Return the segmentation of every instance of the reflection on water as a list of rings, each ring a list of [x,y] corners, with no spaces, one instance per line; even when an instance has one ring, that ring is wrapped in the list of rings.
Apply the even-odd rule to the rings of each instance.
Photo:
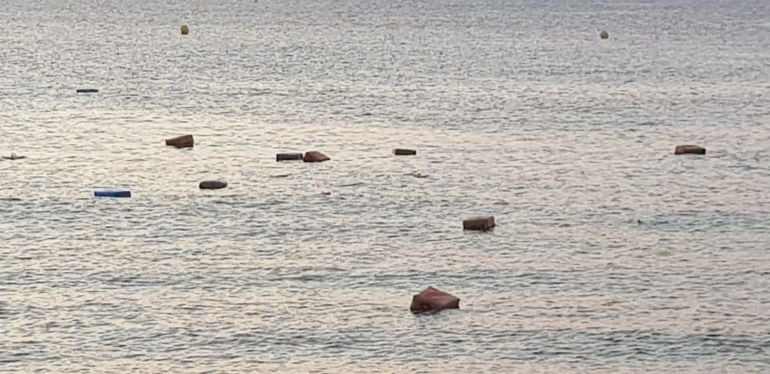
[[[335,3],[174,1],[158,4],[135,1],[29,2],[10,0],[0,13],[4,47],[0,52],[0,155],[27,155],[25,160],[0,160],[0,333],[0,361],[4,372],[61,371],[498,372],[768,371],[770,351],[770,226],[770,149],[770,52],[765,2],[586,3],[470,2],[339,1]],[[412,295],[430,284],[460,296],[462,309],[416,317],[407,310]],[[318,150],[333,158],[323,164],[275,163],[275,153]],[[478,214],[493,214],[499,226],[489,233],[463,233],[461,219]],[[194,133],[197,146],[181,150],[163,146],[164,138]],[[92,199],[94,189],[130,188],[132,199]],[[675,144],[705,145],[706,157],[672,156]],[[221,178],[230,184],[222,191],[200,191],[198,181]],[[395,147],[417,148],[417,157],[392,157]],[[100,93],[79,96],[74,90],[93,87]],[[190,36],[178,35],[181,23],[190,24]],[[597,37],[602,29],[610,30],[610,40]]]

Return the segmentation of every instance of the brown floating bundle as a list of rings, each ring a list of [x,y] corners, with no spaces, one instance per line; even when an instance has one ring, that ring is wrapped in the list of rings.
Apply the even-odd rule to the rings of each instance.
[[[482,216],[476,217],[469,218],[463,221],[463,230],[487,231],[495,227],[495,222],[494,217],[490,216]]]
[[[184,135],[174,138],[166,139],[165,142],[167,146],[173,146],[179,148],[194,147],[194,139],[192,135]]]
[[[303,161],[306,162],[321,162],[330,160],[330,158],[324,154],[320,152],[316,151],[309,151],[304,154]]]
[[[428,287],[418,294],[414,295],[409,309],[414,312],[437,312],[444,309],[459,309],[459,305],[460,299],[454,296],[433,287]]]
[[[698,154],[702,155],[706,153],[706,149],[702,147],[695,145],[680,145],[675,148],[675,152],[674,153],[675,155],[688,154]]]

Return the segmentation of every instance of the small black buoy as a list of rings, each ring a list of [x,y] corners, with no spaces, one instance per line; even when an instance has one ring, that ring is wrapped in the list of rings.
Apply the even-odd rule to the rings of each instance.
[[[601,31],[600,34],[600,38],[603,39],[608,39],[609,37],[609,35],[607,31]]]

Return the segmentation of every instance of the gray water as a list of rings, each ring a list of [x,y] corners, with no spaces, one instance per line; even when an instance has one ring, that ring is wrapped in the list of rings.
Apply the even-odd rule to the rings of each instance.
[[[294,0],[42,1],[4,0],[0,6],[0,155],[27,155],[27,159],[0,162],[0,372],[527,372],[769,372],[770,366],[770,5],[767,1],[646,1]],[[412,295],[431,285],[461,297],[461,309],[414,316],[408,309]],[[323,164],[275,163],[275,152],[321,150],[333,159]],[[488,233],[462,232],[462,218],[481,214],[495,215],[499,227]],[[195,149],[165,148],[163,139],[188,133],[197,137]],[[130,188],[132,199],[93,199],[94,189]],[[706,156],[673,156],[677,144],[700,144],[708,149]],[[226,179],[228,189],[202,192],[196,185],[203,179]],[[417,157],[392,157],[395,147],[417,148]],[[76,88],[99,88],[99,94],[77,95]],[[180,25],[189,24],[190,36],[180,36]]]

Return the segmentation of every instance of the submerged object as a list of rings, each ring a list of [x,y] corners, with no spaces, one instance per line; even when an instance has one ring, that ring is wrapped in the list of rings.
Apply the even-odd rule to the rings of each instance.
[[[398,148],[393,150],[394,155],[416,155],[417,153],[417,151],[416,150],[408,149],[402,149]]]
[[[94,196],[97,197],[101,197],[122,198],[130,198],[131,196],[131,191],[127,190],[103,190],[99,191],[94,191]]]
[[[418,172],[411,172],[413,173],[408,173],[405,175],[411,176],[417,178],[428,178],[429,176],[430,175],[420,173]]]
[[[688,154],[698,154],[702,155],[706,153],[706,149],[702,147],[695,145],[680,145],[675,148],[675,152],[674,153],[675,155]]]
[[[303,161],[306,162],[321,162],[330,160],[330,158],[324,154],[320,152],[316,151],[309,151],[304,154]]]
[[[76,93],[98,93],[99,91],[98,89],[90,88],[84,88],[80,89],[78,89],[77,88]]]
[[[210,189],[208,190],[221,189],[227,187],[227,182],[212,180],[210,181],[203,181],[199,183],[199,188],[202,189]]]
[[[185,148],[194,146],[194,140],[193,135],[185,135],[173,138],[167,139],[166,138],[165,142],[167,146],[173,146],[177,148]]]
[[[469,218],[463,221],[463,229],[465,230],[488,231],[495,227],[495,221],[493,216],[481,216]]]
[[[276,154],[276,161],[284,161],[299,160],[303,160],[304,156],[303,153],[280,153]]]
[[[182,35],[188,35],[189,33],[189,27],[186,25],[182,25],[180,29]]]
[[[418,294],[414,295],[409,309],[413,312],[437,312],[444,309],[459,309],[459,305],[460,299],[452,295],[430,286]]]
[[[10,160],[15,160],[24,159],[27,157],[22,155],[17,155],[14,153],[13,153],[9,156],[2,156],[3,159]]]

